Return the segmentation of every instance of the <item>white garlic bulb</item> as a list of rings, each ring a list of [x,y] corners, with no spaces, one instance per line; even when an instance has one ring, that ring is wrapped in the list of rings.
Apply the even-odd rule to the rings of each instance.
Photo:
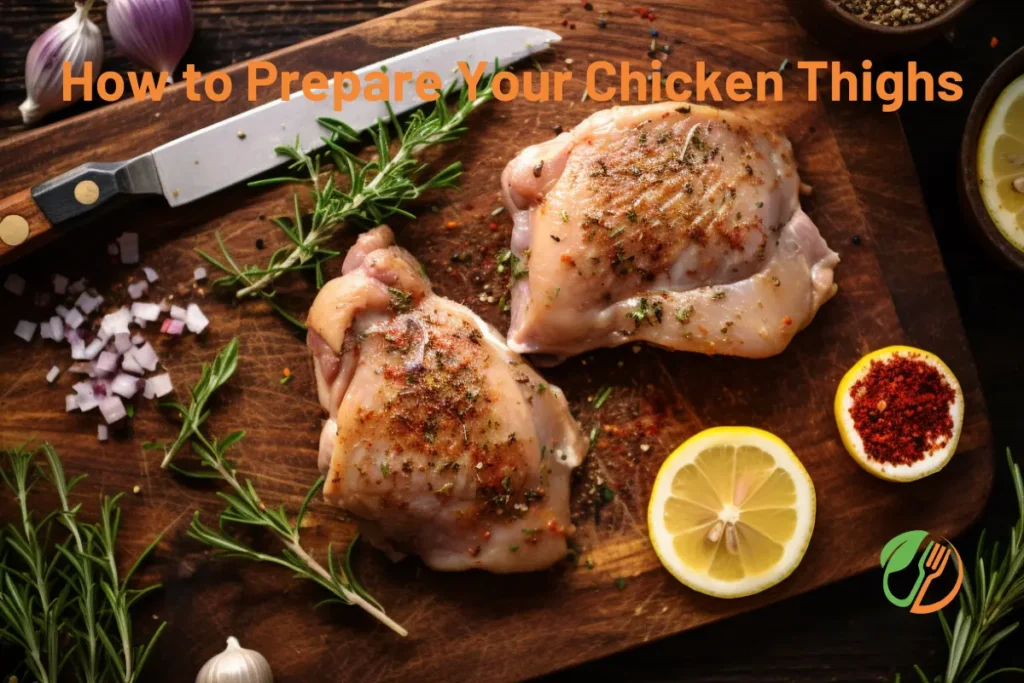
[[[95,0],[87,0],[84,4],[76,3],[76,13],[56,24],[42,34],[31,46],[26,61],[25,71],[27,98],[19,108],[25,124],[31,124],[50,112],[68,106],[71,102],[63,100],[63,62],[71,62],[71,73],[77,77],[83,74],[85,62],[92,62],[93,78],[98,77],[103,57],[103,42],[100,30],[89,18],[88,14]],[[83,89],[77,86],[74,90],[76,100],[81,96]]]
[[[195,683],[273,683],[272,671],[266,659],[258,652],[241,647],[238,640],[234,637],[228,637],[227,642],[227,648],[221,653],[210,659],[202,668],[196,678]]]

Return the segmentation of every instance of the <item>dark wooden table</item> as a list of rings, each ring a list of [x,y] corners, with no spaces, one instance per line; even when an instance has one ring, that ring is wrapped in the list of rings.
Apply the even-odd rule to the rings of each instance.
[[[880,572],[871,573],[742,617],[648,645],[550,677],[550,681],[587,678],[642,681],[665,680],[708,681],[886,681],[917,663],[936,674],[944,664],[946,652],[938,622],[932,618],[911,615],[888,605],[879,589]],[[1022,364],[1020,345],[1024,324],[1016,304],[1024,277],[993,264],[965,235],[956,199],[955,178],[959,139],[971,101],[987,74],[1014,49],[1024,44],[1024,3],[1001,0],[981,0],[965,17],[955,34],[909,56],[929,71],[957,70],[964,75],[966,95],[960,103],[908,103],[900,112],[963,319],[978,366],[991,419],[997,451],[1008,446],[1024,453],[1024,420],[1020,419]],[[194,0],[198,31],[185,60],[204,70],[216,68],[387,13],[410,4],[410,0]],[[71,3],[60,0],[0,0],[0,139],[22,130],[17,107],[22,100],[24,55],[37,35],[70,12]],[[1015,510],[1003,463],[999,461],[996,487],[982,523],[1000,533],[1014,520]],[[1004,643],[995,664],[1024,666],[1024,632]],[[956,541],[968,556],[976,539],[977,528]],[[108,59],[105,68],[128,70],[128,62],[116,55]],[[73,115],[96,105],[78,104],[59,115]],[[903,68],[904,59],[887,62],[887,68]],[[999,38],[998,47],[989,47],[992,36]],[[107,55],[115,55],[108,40]]]

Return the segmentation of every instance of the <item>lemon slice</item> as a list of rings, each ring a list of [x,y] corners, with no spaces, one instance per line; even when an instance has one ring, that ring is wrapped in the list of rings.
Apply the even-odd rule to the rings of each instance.
[[[983,126],[978,144],[978,175],[981,180],[980,192],[987,209],[998,229],[1015,246],[1024,252],[1024,190],[1024,131],[1024,75],[1011,83],[998,97]]]
[[[663,565],[681,582],[701,593],[724,598],[735,598],[755,594],[781,582],[799,565],[808,547],[815,521],[816,504],[813,483],[799,460],[782,440],[766,431],[747,427],[720,427],[702,431],[679,446],[664,462],[656,478],[648,511],[649,537]]]
[[[848,371],[839,384],[834,403],[835,416],[843,443],[849,453],[860,466],[873,475],[889,481],[904,482],[917,480],[941,470],[955,454],[963,423],[964,399],[959,382],[947,365],[935,355],[923,350],[905,346],[890,346],[865,355]],[[950,434],[942,437],[938,432],[930,434],[922,419],[893,423],[891,429],[904,439],[913,437],[921,447],[922,458],[911,463],[893,462],[889,455],[891,451],[883,450],[879,442],[869,448],[858,431],[853,413],[856,384],[871,372],[874,363],[884,363],[895,359],[914,359],[922,361],[935,370],[952,394],[949,404]],[[884,396],[879,395],[879,400],[887,404],[879,406],[877,420],[891,419],[884,412],[894,406],[888,406]],[[869,450],[877,450],[877,453],[869,454]]]

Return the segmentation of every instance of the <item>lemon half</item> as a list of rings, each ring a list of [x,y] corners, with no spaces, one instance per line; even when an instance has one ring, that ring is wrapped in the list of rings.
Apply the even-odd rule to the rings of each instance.
[[[939,471],[949,462],[956,450],[963,425],[964,407],[964,396],[957,378],[946,364],[932,353],[916,348],[904,346],[890,346],[864,356],[848,371],[839,384],[834,403],[835,416],[843,444],[848,452],[860,466],[873,475],[886,480],[900,482],[914,481]],[[870,371],[873,361],[883,362],[896,357],[912,357],[927,363],[936,369],[954,391],[954,397],[949,407],[952,424],[952,436],[942,443],[937,443],[922,459],[910,464],[895,464],[882,462],[873,458],[866,453],[863,440],[855,427],[851,411],[855,400],[850,391],[854,385]]]
[[[815,523],[816,501],[813,483],[799,460],[782,440],[768,432],[750,427],[720,427],[702,431],[679,446],[664,462],[656,478],[648,511],[649,536],[660,561],[678,580],[696,591],[721,598],[735,598],[758,593],[781,582],[795,570],[805,554]]]
[[[1014,182],[1024,177],[1024,75],[1012,82],[998,97],[984,124],[979,138],[977,154],[978,175],[981,180],[980,192],[987,209],[998,229],[1018,249],[1024,250],[1024,193],[1014,187]]]

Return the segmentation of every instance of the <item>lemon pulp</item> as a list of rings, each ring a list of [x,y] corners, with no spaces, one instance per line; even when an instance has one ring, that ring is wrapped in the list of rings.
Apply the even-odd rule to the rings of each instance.
[[[978,174],[981,181],[980,191],[987,210],[1001,233],[1018,249],[1024,250],[1024,193],[1019,188],[1024,186],[1024,75],[1010,84],[998,97],[983,126],[978,145]]]

